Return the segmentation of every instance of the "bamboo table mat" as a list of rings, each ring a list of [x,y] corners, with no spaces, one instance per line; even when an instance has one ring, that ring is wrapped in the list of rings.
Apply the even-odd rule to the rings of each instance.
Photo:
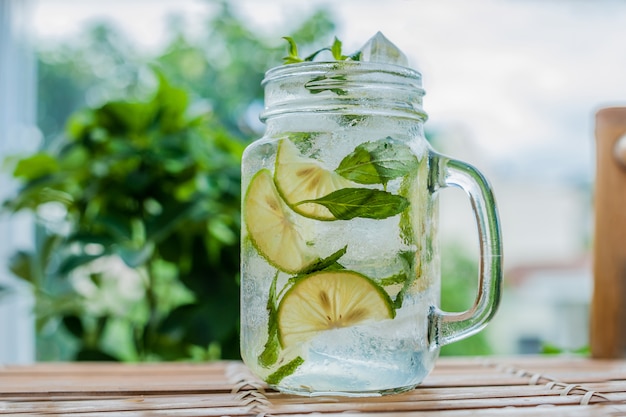
[[[429,416],[454,417],[477,416],[626,416],[626,362],[565,357],[520,357],[509,358],[492,357],[476,358],[440,358],[434,370],[416,390],[391,396],[363,398],[323,397],[308,398],[278,393],[253,377],[241,362],[225,361],[203,364],[176,363],[134,364],[89,363],[43,363],[27,366],[0,366],[0,416],[59,415],[71,417],[117,416],[124,417],[169,416],[297,416],[310,415],[342,417],[353,416],[370,417]]]

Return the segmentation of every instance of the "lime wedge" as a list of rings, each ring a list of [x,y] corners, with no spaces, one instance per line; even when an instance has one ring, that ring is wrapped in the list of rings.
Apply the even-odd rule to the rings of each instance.
[[[290,273],[299,273],[320,259],[316,255],[303,237],[300,229],[288,207],[282,200],[276,189],[270,171],[263,168],[252,179],[246,192],[242,210],[251,242],[261,255],[271,264],[282,271]]]
[[[277,189],[287,204],[295,211],[304,216],[320,220],[336,220],[335,216],[323,205],[314,203],[297,204],[306,200],[314,200],[328,195],[337,190],[356,186],[354,183],[342,177],[338,174],[323,167],[321,163],[314,159],[303,157],[295,145],[287,139],[279,141],[275,171],[275,180]]]
[[[395,314],[390,297],[383,289],[370,279],[356,272],[344,271],[327,271],[317,272],[304,277],[296,282],[286,293],[279,304],[277,315],[279,341],[284,348],[296,344],[308,341],[321,331],[351,326],[370,320],[376,321],[393,318]]]

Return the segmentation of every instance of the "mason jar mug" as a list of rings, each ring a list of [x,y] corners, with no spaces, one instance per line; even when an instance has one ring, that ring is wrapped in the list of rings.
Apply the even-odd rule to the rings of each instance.
[[[266,126],[265,136],[251,144],[243,154],[242,169],[241,354],[247,366],[271,386],[284,392],[306,395],[376,395],[400,392],[417,386],[431,370],[441,346],[479,332],[492,317],[499,301],[501,282],[501,248],[499,223],[493,194],[485,177],[471,165],[437,154],[425,139],[421,74],[403,66],[370,62],[341,61],[337,62],[307,62],[281,66],[268,71],[264,80],[266,106],[261,116]],[[438,191],[449,186],[461,187],[469,197],[477,222],[480,245],[478,295],[471,310],[457,314],[440,311],[440,256],[438,246]]]

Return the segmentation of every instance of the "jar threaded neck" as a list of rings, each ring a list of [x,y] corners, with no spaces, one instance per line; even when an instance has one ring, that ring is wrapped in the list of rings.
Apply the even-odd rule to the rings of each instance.
[[[423,122],[428,118],[422,107],[422,99],[424,91],[421,85],[421,74],[411,69],[393,65],[351,61],[338,62],[310,62],[281,66],[268,71],[262,84],[265,89],[265,108],[260,117],[263,122],[270,118],[293,113],[311,112],[320,113],[343,113],[363,115],[382,115],[418,119]]]

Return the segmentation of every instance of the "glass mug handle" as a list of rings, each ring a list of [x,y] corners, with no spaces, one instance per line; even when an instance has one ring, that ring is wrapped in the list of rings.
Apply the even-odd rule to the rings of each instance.
[[[434,189],[443,188],[452,186],[461,188],[469,197],[475,216],[478,228],[480,251],[478,292],[474,304],[469,310],[459,313],[449,313],[432,306],[429,316],[429,345],[433,348],[445,345],[473,335],[483,329],[493,317],[497,309],[501,297],[502,277],[502,252],[501,235],[498,215],[492,190],[487,180],[477,169],[466,163],[439,155],[433,152],[431,156],[431,167],[434,171]]]

